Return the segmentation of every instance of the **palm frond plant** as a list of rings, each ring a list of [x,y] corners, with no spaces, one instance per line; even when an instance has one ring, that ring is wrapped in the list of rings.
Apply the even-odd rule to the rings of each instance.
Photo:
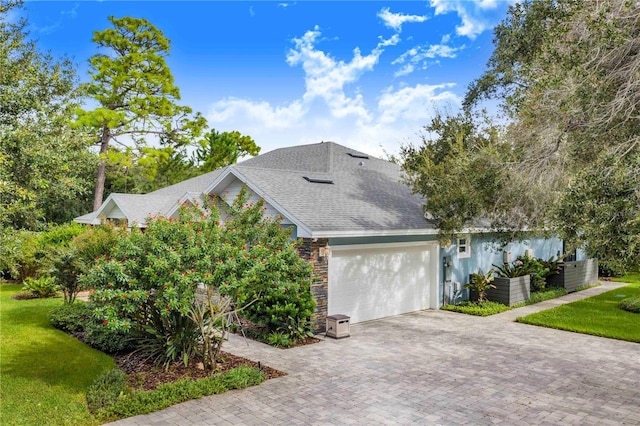
[[[497,288],[492,283],[494,279],[494,275],[495,271],[492,269],[485,274],[480,268],[477,273],[470,274],[470,282],[464,286],[465,289],[469,289],[478,293],[478,302],[481,303],[486,301],[486,294],[487,290]]]

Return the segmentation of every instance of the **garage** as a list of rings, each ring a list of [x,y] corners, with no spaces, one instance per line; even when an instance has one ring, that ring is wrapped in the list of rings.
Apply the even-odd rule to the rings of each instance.
[[[355,323],[375,319],[431,308],[437,308],[438,247],[436,243],[415,242],[413,243],[399,243],[335,246],[331,247],[328,272],[328,315],[343,314],[351,316],[351,323]]]

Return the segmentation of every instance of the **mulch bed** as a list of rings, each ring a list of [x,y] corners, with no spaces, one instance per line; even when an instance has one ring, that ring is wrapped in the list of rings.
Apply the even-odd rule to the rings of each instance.
[[[161,384],[173,382],[180,379],[189,378],[196,380],[207,377],[213,374],[223,373],[234,368],[244,365],[261,369],[267,379],[285,376],[285,373],[251,360],[222,351],[220,351],[220,360],[213,371],[202,370],[202,363],[198,369],[200,359],[191,360],[186,367],[183,362],[176,362],[167,369],[163,366],[158,366],[151,360],[147,359],[139,354],[131,354],[115,355],[114,358],[117,365],[128,376],[129,384],[135,390],[154,390]]]

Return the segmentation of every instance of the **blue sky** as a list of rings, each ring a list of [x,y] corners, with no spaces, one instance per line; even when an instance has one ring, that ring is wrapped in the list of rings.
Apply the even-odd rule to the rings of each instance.
[[[333,141],[378,156],[397,153],[401,144],[418,142],[421,129],[429,120],[435,108],[457,108],[468,84],[481,74],[492,51],[492,28],[505,17],[509,2],[504,0],[462,1],[430,0],[426,1],[305,1],[291,2],[247,1],[231,2],[209,1],[178,2],[170,1],[28,1],[25,10],[32,37],[37,39],[39,47],[57,56],[67,55],[78,65],[80,80],[87,81],[87,59],[98,51],[91,41],[93,31],[109,27],[108,16],[131,16],[145,18],[162,30],[173,42],[168,63],[180,88],[183,103],[204,114],[212,127],[220,131],[236,130],[253,137],[264,153],[279,147],[326,141]]]

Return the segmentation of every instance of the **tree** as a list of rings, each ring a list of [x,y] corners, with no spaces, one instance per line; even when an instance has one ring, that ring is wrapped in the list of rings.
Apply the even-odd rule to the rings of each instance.
[[[198,113],[194,115],[191,108],[178,105],[180,94],[165,59],[169,54],[170,42],[159,29],[146,20],[129,17],[118,18],[110,17],[113,28],[95,32],[92,40],[100,47],[109,49],[109,54],[97,54],[90,59],[90,73],[92,81],[84,86],[90,97],[100,105],[92,111],[78,110],[77,125],[93,132],[100,146],[101,161],[98,167],[94,198],[94,210],[98,209],[103,200],[106,171],[106,158],[111,142],[123,137],[133,140],[138,148],[146,146],[145,138],[155,138],[161,145],[181,147],[188,144],[192,138],[198,137],[206,126],[206,120]]]
[[[493,123],[484,112],[475,116],[468,112],[454,114],[437,112],[429,125],[425,126],[420,147],[404,146],[401,152],[403,167],[406,174],[405,182],[416,192],[425,198],[424,213],[439,230],[441,240],[446,241],[465,228],[478,225],[489,226],[502,231],[512,231],[507,235],[512,236],[524,227],[530,227],[537,208],[528,191],[523,191],[513,182],[509,167],[504,164],[515,164],[521,154],[504,139],[503,128]]]
[[[503,152],[492,168],[503,178],[484,182],[492,187],[482,192],[494,192],[510,202],[500,204],[495,215],[501,215],[505,228],[515,229],[523,227],[554,230],[574,247],[584,246],[589,254],[610,262],[623,262],[627,267],[640,265],[640,234],[636,231],[640,216],[640,193],[636,187],[640,146],[640,80],[636,77],[640,64],[640,10],[634,2],[615,0],[605,2],[533,0],[511,6],[507,17],[495,30],[495,49],[482,76],[470,85],[464,103],[467,113],[480,106],[483,100],[499,100],[503,119],[508,119],[503,141],[511,149],[508,155]],[[468,184],[459,196],[473,199],[478,188]],[[486,154],[482,150],[468,153],[470,165]],[[477,208],[467,219],[485,217],[487,212]],[[422,176],[419,185],[438,175],[433,173]],[[468,171],[451,167],[454,177]]]
[[[74,109],[79,105],[79,99],[74,68],[68,60],[56,60],[50,54],[39,51],[35,43],[28,40],[27,23],[24,19],[15,23],[7,19],[9,13],[22,5],[18,2],[3,2],[0,12],[0,226],[35,229],[47,222],[66,222],[86,209],[86,199],[91,187],[90,172],[95,165],[95,155],[90,153],[87,135],[70,127]]]
[[[209,172],[224,166],[237,163],[238,159],[248,155],[257,156],[261,149],[250,136],[243,136],[237,131],[219,133],[214,128],[211,132],[207,133],[203,139],[198,142],[199,145],[195,153],[195,159],[201,172]]]
[[[244,189],[230,205],[219,206],[223,201],[215,198],[201,206],[184,206],[179,219],[149,217],[146,231],[134,230],[121,236],[109,256],[98,258],[94,266],[82,279],[83,284],[96,290],[91,299],[96,308],[93,314],[112,330],[129,330],[138,337],[141,348],[161,362],[170,362],[188,358],[199,352],[198,340],[207,341],[206,313],[195,309],[197,288],[202,287],[232,300],[247,319],[271,332],[283,332],[297,339],[299,327],[305,332],[310,330],[310,319],[314,306],[310,289],[311,265],[300,257],[288,230],[280,226],[279,219],[264,218],[264,201],[251,203]]]
[[[162,147],[142,147],[137,151],[130,146],[120,150],[116,147],[110,147],[107,156],[107,174],[105,185],[105,192],[132,193],[147,193],[182,181],[189,178],[194,177],[201,173],[190,158],[187,158],[186,150],[176,148],[172,146]]]

